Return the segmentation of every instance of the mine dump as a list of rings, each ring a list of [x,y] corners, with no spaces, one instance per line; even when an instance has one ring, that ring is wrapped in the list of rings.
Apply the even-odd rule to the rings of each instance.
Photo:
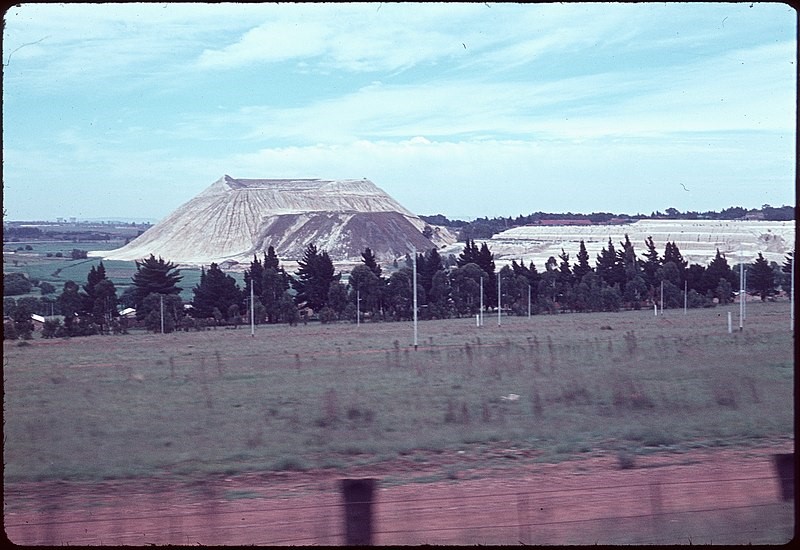
[[[213,262],[229,265],[248,262],[256,255],[262,255],[271,245],[282,259],[300,259],[309,243],[327,251],[334,261],[358,260],[365,247],[370,247],[378,259],[388,261],[403,256],[412,249],[424,250],[454,242],[454,237],[442,227],[431,233],[430,239],[423,234],[426,224],[369,180],[281,179],[237,179],[225,175],[130,243],[116,250],[91,253],[104,259],[132,261],[154,254],[184,265],[207,265]]]

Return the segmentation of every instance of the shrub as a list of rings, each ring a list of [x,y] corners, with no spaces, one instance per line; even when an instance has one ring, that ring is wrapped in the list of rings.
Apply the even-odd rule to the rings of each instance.
[[[18,339],[18,335],[15,327],[15,323],[12,321],[4,321],[3,326],[3,340],[14,340]]]
[[[323,307],[319,312],[319,319],[321,323],[326,324],[332,322],[336,320],[336,316],[335,311],[331,308],[327,307]],[[355,318],[355,315],[352,316]]]
[[[54,293],[56,291],[56,287],[53,285],[47,282],[42,282],[39,284],[39,288],[42,295],[46,295]]]
[[[52,338],[56,336],[62,324],[59,319],[47,319],[44,323],[41,334],[42,338]]]

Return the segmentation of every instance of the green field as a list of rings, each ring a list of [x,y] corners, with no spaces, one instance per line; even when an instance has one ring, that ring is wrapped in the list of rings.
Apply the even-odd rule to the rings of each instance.
[[[124,240],[112,241],[73,242],[69,241],[24,241],[4,244],[3,267],[5,273],[18,272],[24,273],[29,279],[35,279],[53,284],[60,294],[66,281],[71,280],[81,285],[85,284],[89,271],[100,263],[101,258],[90,258],[79,260],[71,260],[71,250],[78,249],[90,251],[115,249],[124,245]],[[103,260],[107,276],[115,285],[119,297],[127,286],[131,284],[131,279],[136,272],[136,262]],[[179,270],[184,279],[178,284],[182,288],[181,297],[188,302],[193,298],[192,290],[200,281],[200,268],[183,268]],[[239,283],[243,286],[243,273],[232,273]],[[30,296],[40,297],[38,289],[34,288]],[[26,245],[31,246],[32,250],[23,250]],[[59,252],[63,253],[61,258],[54,255]],[[48,252],[53,256],[47,257]]]
[[[600,450],[636,455],[667,447],[678,450],[701,446],[746,445],[761,438],[793,434],[793,345],[788,302],[748,304],[745,331],[727,332],[727,311],[738,325],[738,306],[688,311],[670,310],[658,318],[650,311],[503,318],[501,328],[490,314],[479,329],[473,319],[420,322],[418,350],[412,348],[412,323],[379,323],[256,327],[255,338],[247,328],[161,335],[139,334],[4,343],[5,420],[5,480],[94,479],[160,475],[194,476],[207,473],[324,468],[380,462],[403,454],[461,449],[497,442],[538,453],[537,460],[558,461]]]

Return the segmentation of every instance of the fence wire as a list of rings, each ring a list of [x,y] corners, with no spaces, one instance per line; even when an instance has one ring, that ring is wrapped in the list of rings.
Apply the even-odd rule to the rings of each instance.
[[[380,491],[373,503],[373,539],[379,544],[485,544],[622,543],[637,544],[742,543],[785,543],[794,536],[794,505],[780,499],[777,476],[727,478],[603,485],[599,486],[488,491],[475,494],[459,490],[457,483],[449,496],[391,496]],[[338,494],[330,491],[313,495],[318,501],[312,504],[256,498],[252,505],[243,505],[241,500],[227,500],[223,491],[211,485],[201,497],[178,496],[176,492],[110,496],[128,503],[103,502],[74,507],[52,495],[42,496],[37,509],[22,511],[5,509],[5,532],[17,544],[197,544],[316,545],[344,544],[344,503]],[[775,485],[772,498],[751,499],[747,487],[770,482]],[[145,513],[137,513],[131,503],[147,506],[147,499],[155,505]],[[706,504],[713,495],[720,496],[713,505]],[[424,484],[413,488],[424,494]],[[696,495],[704,496],[692,506]]]

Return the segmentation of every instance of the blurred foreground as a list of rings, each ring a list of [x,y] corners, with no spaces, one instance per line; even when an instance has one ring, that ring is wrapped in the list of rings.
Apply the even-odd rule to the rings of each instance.
[[[707,448],[681,452],[663,451],[629,459],[608,452],[559,463],[516,463],[518,449],[497,447],[497,454],[510,459],[491,469],[451,471],[446,481],[424,483],[441,473],[447,453],[431,453],[428,462],[394,461],[352,469],[254,474],[189,480],[156,478],[136,481],[11,483],[4,488],[4,528],[11,542],[26,545],[123,545],[180,544],[331,545],[344,544],[344,507],[338,481],[344,477],[373,477],[379,480],[373,511],[373,542],[380,545],[410,544],[781,544],[794,538],[794,501],[783,499],[773,454],[794,452],[794,442],[787,438],[748,448]]]

